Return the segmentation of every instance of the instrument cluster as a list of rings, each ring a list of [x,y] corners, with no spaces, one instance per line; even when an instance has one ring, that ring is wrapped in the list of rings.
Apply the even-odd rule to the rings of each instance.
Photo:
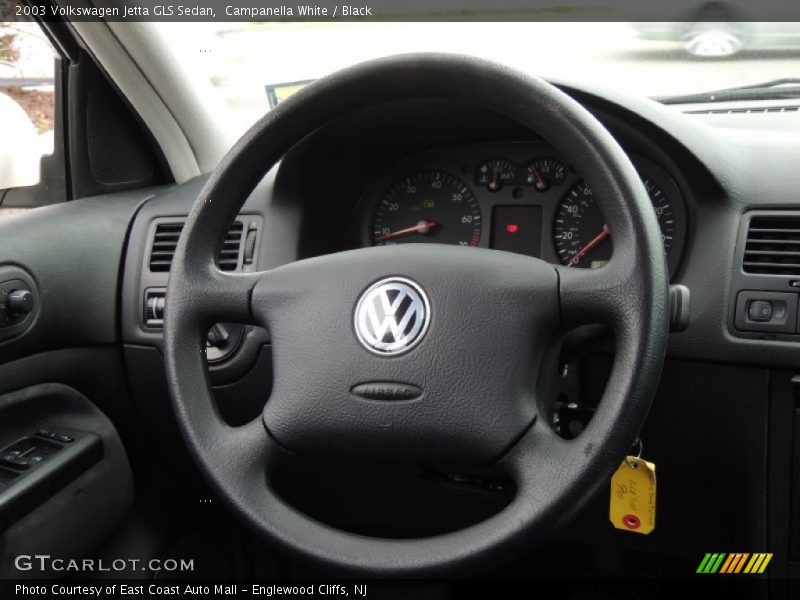
[[[474,144],[441,149],[413,156],[394,165],[373,182],[365,197],[362,228],[364,245],[384,245],[408,243],[440,243],[491,248],[525,254],[576,268],[602,268],[613,254],[613,238],[591,189],[581,178],[579,165],[568,164],[549,144],[541,142],[509,142],[488,144]],[[660,227],[671,275],[677,271],[683,250],[687,228],[687,210],[684,197],[674,180],[663,168],[643,157],[631,156],[651,200]]]

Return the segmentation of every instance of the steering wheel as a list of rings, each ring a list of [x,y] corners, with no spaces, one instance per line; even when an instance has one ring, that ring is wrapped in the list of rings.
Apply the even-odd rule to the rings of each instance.
[[[584,108],[550,84],[491,62],[460,56],[422,53],[369,61],[319,80],[287,99],[256,123],[222,160],[195,202],[176,251],[168,284],[164,332],[167,375],[177,419],[192,455],[217,494],[250,526],[281,547],[341,572],[386,576],[428,576],[483,569],[539,543],[604,485],[636,438],[654,395],[664,358],[667,330],[668,278],[660,232],[649,198],[631,162],[609,133]],[[214,258],[237,211],[267,171],[300,140],[335,118],[378,103],[423,98],[467,101],[507,115],[540,134],[582,171],[603,211],[614,240],[613,258],[602,268],[589,270],[555,266],[534,258],[486,249],[410,244],[359,249],[306,259],[258,273],[223,273]],[[306,456],[364,457],[429,465],[496,466],[516,482],[516,495],[502,511],[465,529],[422,539],[383,539],[352,534],[320,523],[290,507],[271,487],[270,474],[286,452]],[[270,330],[275,381],[262,417],[238,428],[226,425],[215,408],[203,356],[205,334],[214,322],[254,323]],[[618,344],[610,378],[598,408],[586,429],[570,442],[555,435],[540,407],[550,391],[560,332],[583,323],[603,323],[612,327]]]

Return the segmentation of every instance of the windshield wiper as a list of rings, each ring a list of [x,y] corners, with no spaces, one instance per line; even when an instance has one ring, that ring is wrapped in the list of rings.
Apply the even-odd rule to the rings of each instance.
[[[800,78],[782,78],[762,83],[693,94],[656,98],[655,99],[664,104],[683,104],[751,100],[767,100],[795,98],[800,97]]]

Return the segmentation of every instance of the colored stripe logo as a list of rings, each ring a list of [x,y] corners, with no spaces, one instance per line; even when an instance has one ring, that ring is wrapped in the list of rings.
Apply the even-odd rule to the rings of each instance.
[[[706,553],[703,559],[697,569],[695,573],[706,574],[759,574],[764,573],[773,556],[773,553]]]

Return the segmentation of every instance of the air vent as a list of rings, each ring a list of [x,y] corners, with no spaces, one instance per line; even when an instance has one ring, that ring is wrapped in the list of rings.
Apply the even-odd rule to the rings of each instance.
[[[220,269],[224,271],[233,271],[237,269],[243,234],[243,224],[239,221],[235,221],[232,225],[220,251],[218,262]]]
[[[183,223],[161,223],[157,225],[152,246],[149,265],[152,272],[168,272],[170,268],[178,241],[181,232],[183,228]]]
[[[184,222],[161,222],[156,227],[149,262],[150,272],[168,272],[171,266],[178,240],[184,226]],[[238,268],[240,249],[243,236],[243,222],[235,221],[232,225],[220,251],[218,261],[220,269],[224,271],[234,271]]]
[[[748,230],[743,262],[743,268],[745,272],[755,274],[763,274],[800,276],[800,216],[794,216],[777,214],[773,216],[758,216],[751,219]]]

